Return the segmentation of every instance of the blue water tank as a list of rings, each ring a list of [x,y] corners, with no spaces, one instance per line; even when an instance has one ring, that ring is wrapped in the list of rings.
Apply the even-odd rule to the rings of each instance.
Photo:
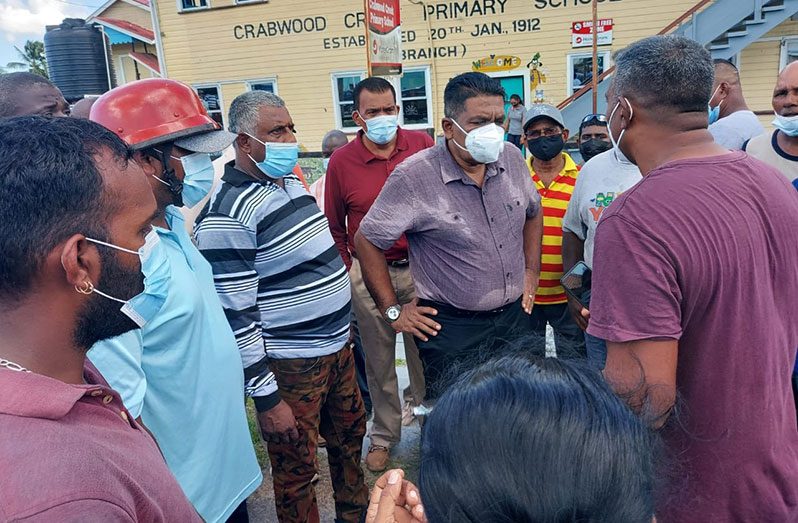
[[[67,100],[71,102],[82,98],[88,94],[101,94],[114,87],[115,81],[103,35],[99,29],[81,19],[66,18],[59,26],[48,26],[44,38],[44,42],[49,78],[62,92]]]

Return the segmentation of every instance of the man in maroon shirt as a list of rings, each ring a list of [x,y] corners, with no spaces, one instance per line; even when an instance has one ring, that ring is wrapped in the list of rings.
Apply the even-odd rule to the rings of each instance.
[[[353,119],[361,128],[356,138],[333,154],[328,165],[325,193],[325,210],[336,245],[350,272],[353,291],[353,305],[366,355],[366,371],[374,414],[366,465],[373,472],[386,470],[390,448],[400,441],[401,434],[402,412],[399,398],[395,362],[396,333],[383,318],[384,311],[379,310],[364,284],[354,245],[354,237],[362,220],[373,204],[388,177],[397,165],[414,154],[433,145],[433,140],[426,133],[401,129],[398,125],[399,110],[393,85],[381,78],[373,77],[361,81],[353,91]],[[408,264],[407,239],[403,236],[385,254],[390,267],[391,278],[397,296],[404,302],[416,298]],[[423,372],[417,349],[412,336],[404,333],[404,345],[410,380],[410,389],[404,391],[405,409],[420,404],[424,396]]]
[[[675,492],[662,498],[656,520],[665,522],[798,521],[798,435],[790,378],[798,344],[798,326],[794,313],[798,284],[798,240],[798,195],[778,171],[740,152],[731,152],[716,144],[707,128],[707,107],[713,82],[713,65],[709,52],[697,43],[682,37],[659,37],[643,39],[619,53],[608,99],[610,136],[624,155],[639,167],[644,179],[619,197],[604,213],[597,227],[589,334],[607,340],[608,354],[605,375],[619,393],[661,430],[679,483]]]
[[[201,521],[168,469],[152,437],[130,415],[119,397],[86,358],[86,351],[97,342],[133,330],[158,313],[161,294],[153,283],[170,277],[161,270],[158,239],[151,227],[157,205],[142,169],[131,159],[131,152],[117,136],[87,119],[20,117],[0,121],[0,309],[0,521],[187,522]]]

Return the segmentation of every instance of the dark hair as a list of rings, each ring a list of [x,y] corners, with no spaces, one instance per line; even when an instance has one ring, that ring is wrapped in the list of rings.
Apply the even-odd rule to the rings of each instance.
[[[383,78],[379,77],[368,77],[357,84],[354,89],[352,94],[353,100],[353,110],[359,110],[360,96],[363,90],[373,93],[383,93],[390,90],[393,96],[394,102],[396,102],[396,91],[392,84]]]
[[[465,108],[466,100],[478,96],[498,96],[504,99],[506,95],[505,91],[498,80],[490,77],[483,73],[477,72],[467,72],[459,75],[453,78],[447,83],[444,93],[444,112],[446,117],[451,118],[457,118]]]
[[[646,107],[665,110],[669,113],[700,112],[706,113],[714,79],[714,69],[710,53],[702,46],[693,40],[681,36],[670,35],[648,37],[632,44],[618,53],[616,57],[616,71],[613,76],[612,87],[616,96],[626,96],[637,99],[639,104]]]
[[[519,102],[521,101],[521,97],[517,94],[513,94],[510,96],[510,100],[515,99],[519,101]]]
[[[719,59],[713,59],[713,65],[718,66],[725,66],[730,68],[736,72],[738,72],[738,68],[737,67],[734,63],[729,60],[725,59]]]
[[[100,125],[84,119],[24,116],[0,120],[0,246],[0,297],[5,299],[18,297],[28,289],[47,255],[60,243],[75,234],[81,233],[102,238],[106,219],[116,209],[108,195],[104,195],[104,185],[97,163],[97,155],[106,149],[123,165],[131,158],[131,151],[121,139]]]
[[[498,358],[466,373],[442,395],[425,423],[422,445],[419,487],[429,523],[456,522],[573,522],[606,521],[649,523],[654,513],[654,462],[652,450],[656,437],[612,391],[599,372],[576,360],[511,355]]]
[[[17,104],[15,98],[20,91],[26,90],[38,84],[42,84],[55,87],[47,78],[28,72],[17,72],[12,73],[0,74],[0,117],[8,117],[14,115],[17,108]]]

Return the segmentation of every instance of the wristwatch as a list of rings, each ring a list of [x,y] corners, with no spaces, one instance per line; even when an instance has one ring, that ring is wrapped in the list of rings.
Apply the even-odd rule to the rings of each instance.
[[[398,303],[389,307],[385,310],[384,315],[389,323],[395,322],[400,316],[402,307]]]

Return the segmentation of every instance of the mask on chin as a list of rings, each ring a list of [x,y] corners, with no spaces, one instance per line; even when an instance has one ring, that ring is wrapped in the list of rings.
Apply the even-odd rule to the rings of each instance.
[[[170,276],[168,260],[155,230],[151,230],[143,247],[137,251],[130,251],[105,242],[89,239],[88,241],[110,248],[100,250],[102,261],[101,273],[96,286],[87,282],[77,291],[89,295],[85,308],[79,315],[74,335],[77,346],[87,350],[99,341],[115,337],[142,326],[153,319],[157,315],[166,299]],[[120,263],[118,255],[108,252],[111,248],[140,255],[141,269],[130,270]],[[125,300],[121,297],[132,297]]]

